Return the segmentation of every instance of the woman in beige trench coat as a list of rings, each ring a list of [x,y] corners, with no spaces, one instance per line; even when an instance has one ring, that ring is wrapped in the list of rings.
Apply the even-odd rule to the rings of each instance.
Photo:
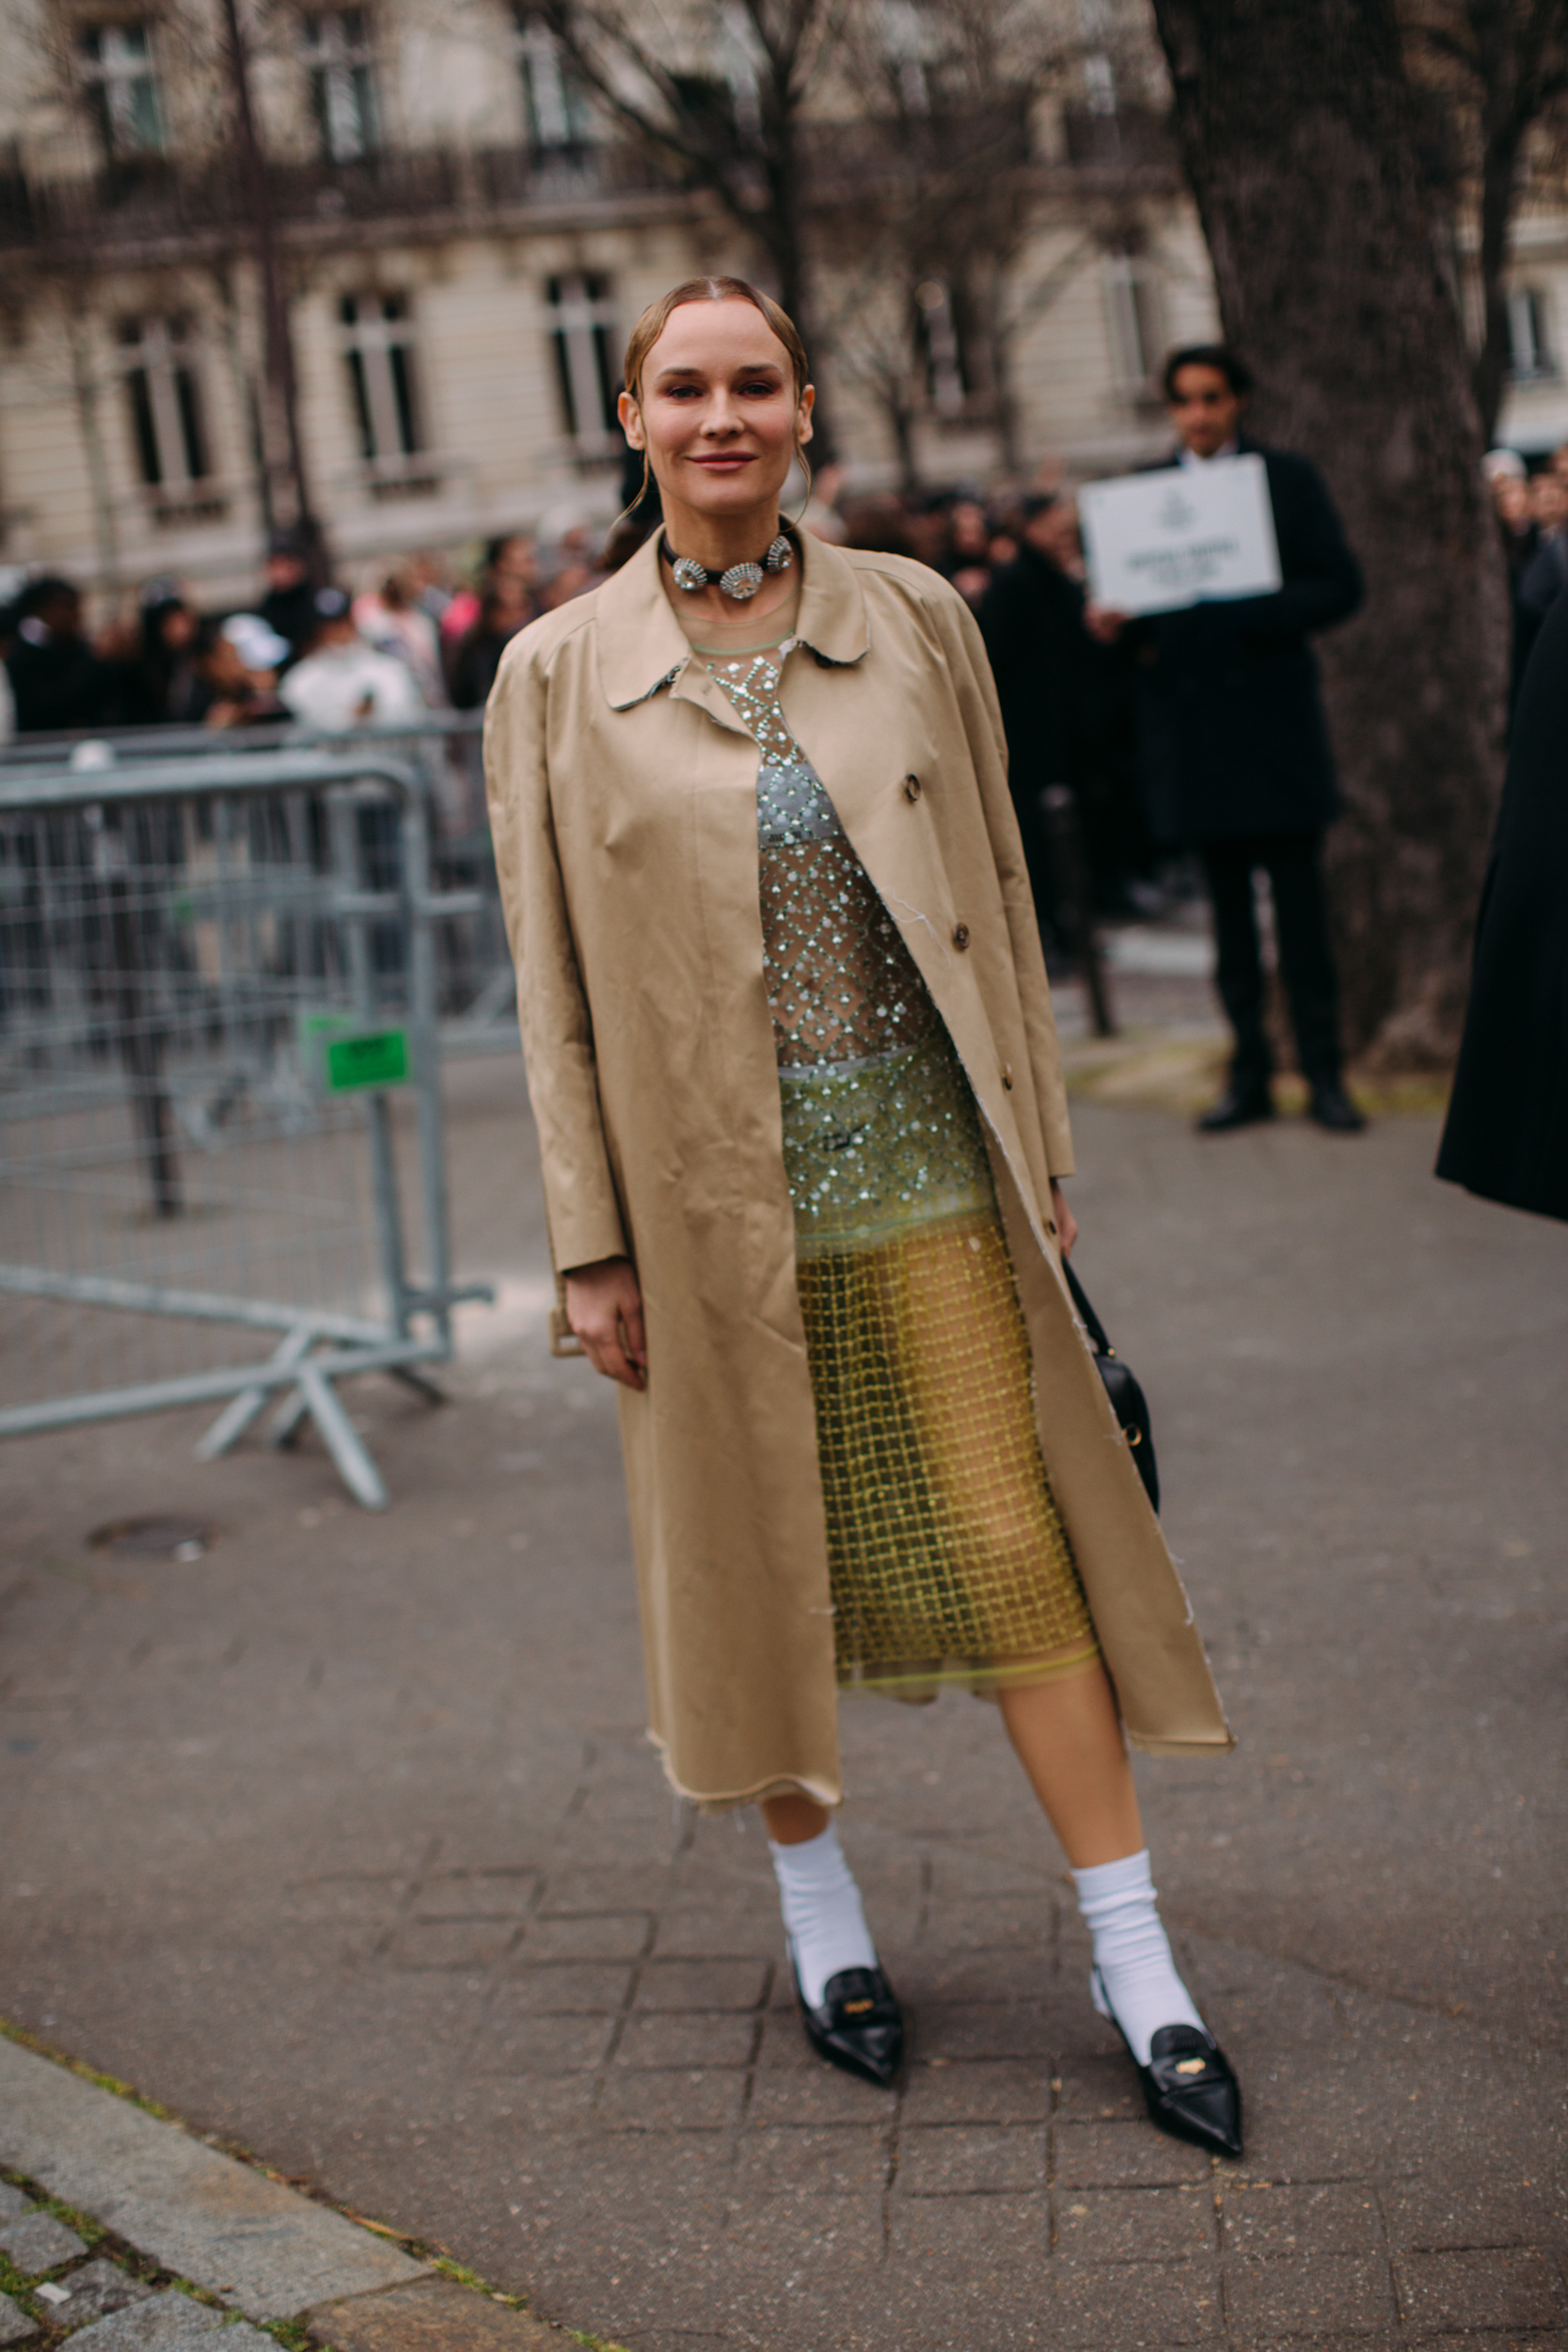
[[[1095,1942],[1094,2000],[1127,2040],[1158,2124],[1234,2154],[1242,2145],[1235,2079],[1180,1980],[1156,1911],[1125,1741],[1157,1753],[1223,1752],[1231,1743],[1185,1597],[1065,1287],[1059,1260],[1075,1231],[1058,1183],[1073,1167],[1059,1054],[989,667],[963,601],[925,566],[782,533],[778,495],[811,426],[805,355],[786,316],[733,278],[681,286],[641,319],[627,352],[622,421],[659,483],[666,528],[603,587],[531,626],[508,647],[487,713],[488,794],[565,1319],[619,1392],[653,1730],[675,1788],[706,1807],[758,1802],[767,1819],[806,2032],[822,2056],[879,2083],[897,2071],[902,2026],[832,1820],[842,1793],[835,1708],[846,1680],[914,1697],[956,1678],[996,1697],[1014,1746],[1067,1851]]]

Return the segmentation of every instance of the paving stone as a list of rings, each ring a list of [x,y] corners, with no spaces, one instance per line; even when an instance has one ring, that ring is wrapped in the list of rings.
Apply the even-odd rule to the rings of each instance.
[[[934,2280],[956,2274],[966,2286],[983,2296],[995,2292],[1006,2280],[1037,2303],[1041,2300],[1050,2264],[1047,2202],[1042,2193],[1028,2195],[895,2201],[889,2216],[889,2253],[896,2273],[908,2265],[915,2293],[927,2293]]]
[[[1063,2187],[1124,2186],[1156,2186],[1185,2182],[1206,2182],[1213,2178],[1212,2161],[1201,2150],[1158,2132],[1147,2121],[1129,2123],[1056,2123],[1053,2131],[1053,2178]]]
[[[863,2194],[872,2185],[880,2186],[888,2169],[891,2124],[881,2129],[849,2126],[828,2128],[776,2126],[748,2131],[741,2144],[741,2180],[747,2193],[773,2194],[804,2190],[817,2193]]]
[[[1165,2352],[1166,2347],[1211,2342],[1225,2332],[1218,2271],[1207,2263],[1136,2263],[1079,2265],[1058,2259],[1052,2264],[1044,2302],[1051,2345],[1085,2351]]]
[[[1216,2239],[1212,2199],[1206,2185],[1149,2189],[1064,2191],[1055,2202],[1055,2241],[1061,2256],[1073,2262],[1192,2259],[1212,2255]]]
[[[1353,2183],[1296,2185],[1254,2184],[1236,2181],[1227,2171],[1219,2176],[1223,2211],[1223,2241],[1227,2255],[1286,2255],[1367,2249],[1381,2242],[1382,2229],[1378,2202],[1370,2185]]]
[[[39,2276],[86,2251],[86,2241],[47,2212],[34,2211],[0,2229],[0,2252],[4,2252],[21,2273],[29,2278]]]
[[[1244,2333],[1319,2334],[1388,2330],[1398,2321],[1388,2265],[1381,2254],[1318,2253],[1226,2262],[1227,2290],[1232,2320]]]
[[[987,2061],[915,2064],[911,2070],[906,2099],[906,2116],[911,2123],[966,2122],[988,2123],[1022,2123],[1045,2121],[1050,2109],[1049,2075],[1042,2065],[1030,2061]]]
[[[759,1906],[738,1910],[665,1910],[659,1917],[654,1949],[658,1958],[714,1959],[761,1959],[765,1963],[783,1964],[784,1947],[776,1904],[766,1910]]]
[[[1057,2062],[1053,2085],[1055,2111],[1060,2119],[1073,2121],[1130,2121],[1146,2117],[1146,2106],[1140,2083],[1125,2055],[1118,2052],[1115,2057],[1068,2058]]]
[[[1554,2214],[1552,2199],[1537,2185],[1471,2178],[1458,2183],[1451,2178],[1396,2182],[1382,2193],[1390,2244],[1398,2250],[1465,2252],[1529,2245],[1551,2233]]]
[[[724,2068],[749,2065],[758,2032],[755,2014],[741,2012],[696,2015],[675,2013],[635,2015],[626,2020],[615,2051],[615,2063],[634,2068]]]
[[[1416,2330],[1431,2332],[1445,2328],[1543,2328],[1562,2326],[1568,2319],[1568,2303],[1557,2267],[1537,2250],[1528,2249],[1408,2254],[1397,2265],[1408,2322]]]
[[[453,1970],[490,1967],[502,1959],[522,1932],[516,1923],[504,1920],[408,1920],[400,1925],[390,1947],[390,1962],[398,1968],[415,1970]]]
[[[740,2070],[703,2072],[626,2069],[614,2071],[605,2082],[595,2113],[605,2130],[715,2130],[739,2120],[746,2081]]]
[[[170,2290],[103,2318],[69,2338],[73,2352],[186,2352],[187,2347],[200,2347],[203,2352],[221,2335],[222,2352],[277,2352],[274,2339],[245,2323],[228,2325],[226,2313],[197,2303],[185,2296]]]
[[[898,2191],[911,2196],[950,2195],[987,2191],[1033,2192],[1044,2186],[1046,2149],[1043,2130],[1033,2127],[956,2126],[908,2127],[900,2137],[897,2176]]]
[[[768,1963],[760,1960],[655,1960],[644,1966],[639,1983],[635,2005],[641,2010],[748,2010],[759,2008],[767,1989]]]
[[[29,2318],[11,2298],[0,2292],[0,2346],[22,2343],[38,2333],[35,2322]]]
[[[520,1966],[499,1987],[489,2015],[494,2023],[512,2013],[525,2012],[541,2015],[615,2014],[623,2008],[632,1979],[631,1965],[565,1963]]]
[[[940,2058],[951,2062],[971,2059],[1039,2059],[1051,2057],[1056,2044],[1053,2022],[1039,2004],[1005,2003],[1000,2001],[945,2004],[927,2000],[919,2007],[917,2022],[919,2054],[927,2063]]]
[[[549,1960],[601,1962],[639,1959],[650,1947],[653,1922],[642,1913],[535,1917],[527,1924],[518,1955],[524,1964]]]
[[[475,2044],[470,2070],[480,2074],[546,2074],[594,2069],[607,2053],[616,2026],[612,2016],[559,2016],[524,2014],[489,2019]]]
[[[309,2331],[318,2343],[333,2346],[333,2352],[562,2352],[570,2341],[530,2316],[449,2280],[432,2280],[315,2310],[309,2316]]]
[[[9,2221],[20,2216],[37,2209],[33,2202],[10,2184],[0,2180],[0,2222]]]
[[[75,2328],[146,2299],[154,2292],[144,2281],[108,2260],[95,2260],[73,2271],[59,2283],[70,2291],[67,2302],[54,2307],[54,2317]]]

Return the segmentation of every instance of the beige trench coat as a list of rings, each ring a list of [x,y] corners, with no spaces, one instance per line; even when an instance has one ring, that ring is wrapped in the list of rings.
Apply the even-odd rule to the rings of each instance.
[[[842,1796],[827,1546],[759,914],[755,745],[690,650],[662,590],[653,541],[602,588],[530,627],[507,647],[488,709],[485,755],[497,863],[517,970],[520,1020],[557,1268],[629,1254],[644,1293],[649,1365],[646,1391],[619,1391],[653,1732],[678,1791],[714,1804],[800,1788],[830,1805]],[[937,574],[904,558],[844,551],[807,538],[798,633],[781,682],[784,709],[945,1020],[980,1106],[1033,1354],[1040,1442],[1130,1738],[1161,1753],[1227,1749],[1228,1734],[1189,1606],[1060,1278],[1049,1185],[1073,1166],[1059,1052],[990,672],[972,615]]]

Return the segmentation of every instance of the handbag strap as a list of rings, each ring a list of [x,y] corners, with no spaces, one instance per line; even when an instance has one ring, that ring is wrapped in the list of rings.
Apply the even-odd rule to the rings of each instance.
[[[1114,1357],[1115,1351],[1104,1329],[1069,1262],[1063,1259],[1062,1268],[1076,1310],[1090,1337],[1097,1354]]]

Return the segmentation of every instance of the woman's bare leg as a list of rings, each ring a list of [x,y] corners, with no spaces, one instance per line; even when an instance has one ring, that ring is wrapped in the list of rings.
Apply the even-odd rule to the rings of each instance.
[[[1108,1675],[1098,1661],[1089,1669],[1056,1679],[1000,1692],[1000,1705],[1008,1736],[1073,1868],[1087,1868],[1139,1852],[1145,1843],[1135,1788]]]
[[[775,1845],[787,1846],[804,1843],[821,1835],[829,1825],[832,1817],[827,1808],[798,1791],[764,1801],[760,1806],[769,1837]]]

